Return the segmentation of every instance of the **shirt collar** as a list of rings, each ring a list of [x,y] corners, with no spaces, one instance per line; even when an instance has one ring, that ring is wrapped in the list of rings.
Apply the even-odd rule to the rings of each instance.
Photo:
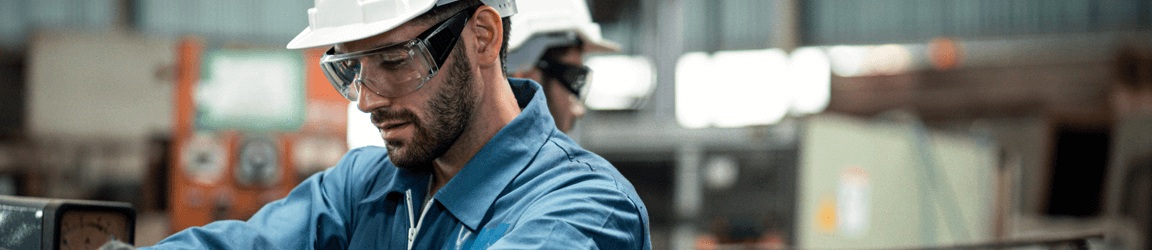
[[[414,187],[419,187],[426,186],[430,176],[427,172],[419,172],[402,169],[393,166],[388,157],[380,157],[373,159],[367,159],[375,162],[367,163],[368,166],[384,166],[378,174],[376,178],[368,178],[365,184],[371,188],[372,192],[368,194],[366,198],[360,201],[360,203],[370,203],[389,196],[393,194],[401,194],[410,189],[421,194],[425,193],[424,189],[414,189]],[[365,147],[356,150],[370,151],[382,151],[377,155],[386,156],[386,149],[382,147]]]
[[[553,119],[547,109],[546,102],[541,86],[532,80],[509,78],[509,82],[519,105],[522,111],[516,118],[502,128],[435,196],[438,201],[460,221],[471,229],[476,230],[484,216],[502,191],[528,164],[544,144],[553,131]]]

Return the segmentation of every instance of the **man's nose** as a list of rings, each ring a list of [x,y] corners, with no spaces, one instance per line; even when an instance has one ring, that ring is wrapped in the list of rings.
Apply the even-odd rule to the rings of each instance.
[[[366,82],[358,80],[355,87],[359,88],[358,95],[358,101],[357,108],[363,112],[370,112],[379,108],[389,106],[391,103],[391,98],[384,97],[377,94],[365,86]]]

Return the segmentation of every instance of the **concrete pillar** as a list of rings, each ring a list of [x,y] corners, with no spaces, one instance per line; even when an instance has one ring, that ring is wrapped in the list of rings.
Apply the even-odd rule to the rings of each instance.
[[[645,32],[644,39],[638,40],[644,46],[640,46],[639,53],[650,58],[656,71],[656,86],[651,98],[652,126],[666,127],[673,128],[677,125],[675,115],[675,71],[677,60],[684,50],[684,19],[683,0],[642,0],[640,8],[644,10],[640,32]]]
[[[671,243],[672,249],[693,249],[695,239],[698,232],[696,227],[702,207],[703,193],[701,186],[699,173],[703,158],[703,147],[695,144],[687,144],[679,146],[676,156],[676,165],[674,189],[674,198],[676,225],[672,232]]]
[[[773,16],[773,21],[777,28],[771,39],[769,47],[776,47],[789,52],[800,46],[800,36],[801,32],[799,23],[800,11],[799,0],[776,0],[775,4],[777,8],[775,8],[776,12]]]

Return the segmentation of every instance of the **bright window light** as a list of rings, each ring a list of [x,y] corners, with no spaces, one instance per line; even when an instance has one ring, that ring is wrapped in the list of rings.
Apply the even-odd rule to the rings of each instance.
[[[786,56],[779,48],[765,50],[731,51],[718,52],[712,56],[700,52],[684,54],[678,61],[676,72],[676,111],[678,123],[687,128],[720,127],[739,127],[751,125],[776,123],[786,114],[790,98],[787,87],[786,66]]]
[[[702,128],[708,126],[711,119],[709,113],[711,108],[705,99],[712,94],[706,84],[708,81],[709,72],[713,70],[710,56],[701,52],[683,54],[678,60],[675,72],[676,83],[675,86],[675,111],[678,123],[682,126],[688,128]]]
[[[789,111],[796,114],[808,114],[817,113],[825,109],[830,99],[830,87],[831,65],[828,58],[822,49],[808,47],[810,48],[800,48],[794,51],[790,57],[788,70],[792,77],[788,86],[792,88],[790,92],[792,95]]]
[[[360,111],[357,107],[357,102],[350,102],[348,108],[347,137],[348,149],[353,149],[366,146],[379,146],[383,147],[385,144],[379,131],[371,122],[370,114]]]
[[[888,44],[876,46],[872,48],[864,62],[870,74],[891,75],[900,74],[906,72],[911,66],[912,61],[911,54],[907,47],[899,44]]]
[[[833,69],[828,57],[822,48],[799,48],[790,56],[778,49],[735,51],[721,51],[711,55],[700,52],[686,53],[677,61],[675,93],[677,122],[682,126],[688,128],[719,127],[725,128],[773,124],[778,122],[787,114],[809,114],[821,112],[828,105],[830,93],[830,75]]]
[[[598,110],[612,110],[633,109],[650,94],[654,86],[655,72],[652,64],[646,57],[614,55],[616,56],[602,56],[592,57],[585,61],[585,65],[592,69],[591,73],[588,77],[588,93],[585,99],[585,105],[591,109]]]
[[[831,67],[832,72],[839,76],[850,77],[862,75],[864,61],[871,47],[863,46],[842,46],[844,45],[831,47],[828,52],[830,57]]]
[[[883,45],[868,45],[854,46],[844,45],[834,46],[828,49],[828,58],[830,62],[831,72],[839,76],[848,77],[902,74],[911,70],[914,66],[912,51],[909,45],[897,44],[885,44]]]
[[[717,127],[740,127],[752,125],[777,123],[786,113],[789,100],[787,89],[786,66],[786,54],[777,48],[766,50],[732,51],[717,52],[713,57],[713,65],[719,67],[712,75],[719,77],[710,83],[703,83],[714,86],[712,96],[707,97],[713,106],[711,113],[716,115],[714,122]]]

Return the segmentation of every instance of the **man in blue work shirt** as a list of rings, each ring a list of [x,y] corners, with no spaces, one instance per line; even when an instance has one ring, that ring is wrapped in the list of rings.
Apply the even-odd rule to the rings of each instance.
[[[316,0],[316,7],[308,11],[309,26],[287,45],[289,49],[333,46],[321,59],[321,66],[336,90],[370,114],[374,125],[379,128],[387,146],[353,149],[334,167],[310,177],[284,198],[267,205],[247,221],[222,221],[181,231],[152,247],[158,249],[644,249],[651,249],[646,209],[631,185],[608,161],[577,146],[553,124],[541,86],[531,80],[507,79],[504,67],[510,16],[517,11],[514,0],[382,0],[378,1]]]

